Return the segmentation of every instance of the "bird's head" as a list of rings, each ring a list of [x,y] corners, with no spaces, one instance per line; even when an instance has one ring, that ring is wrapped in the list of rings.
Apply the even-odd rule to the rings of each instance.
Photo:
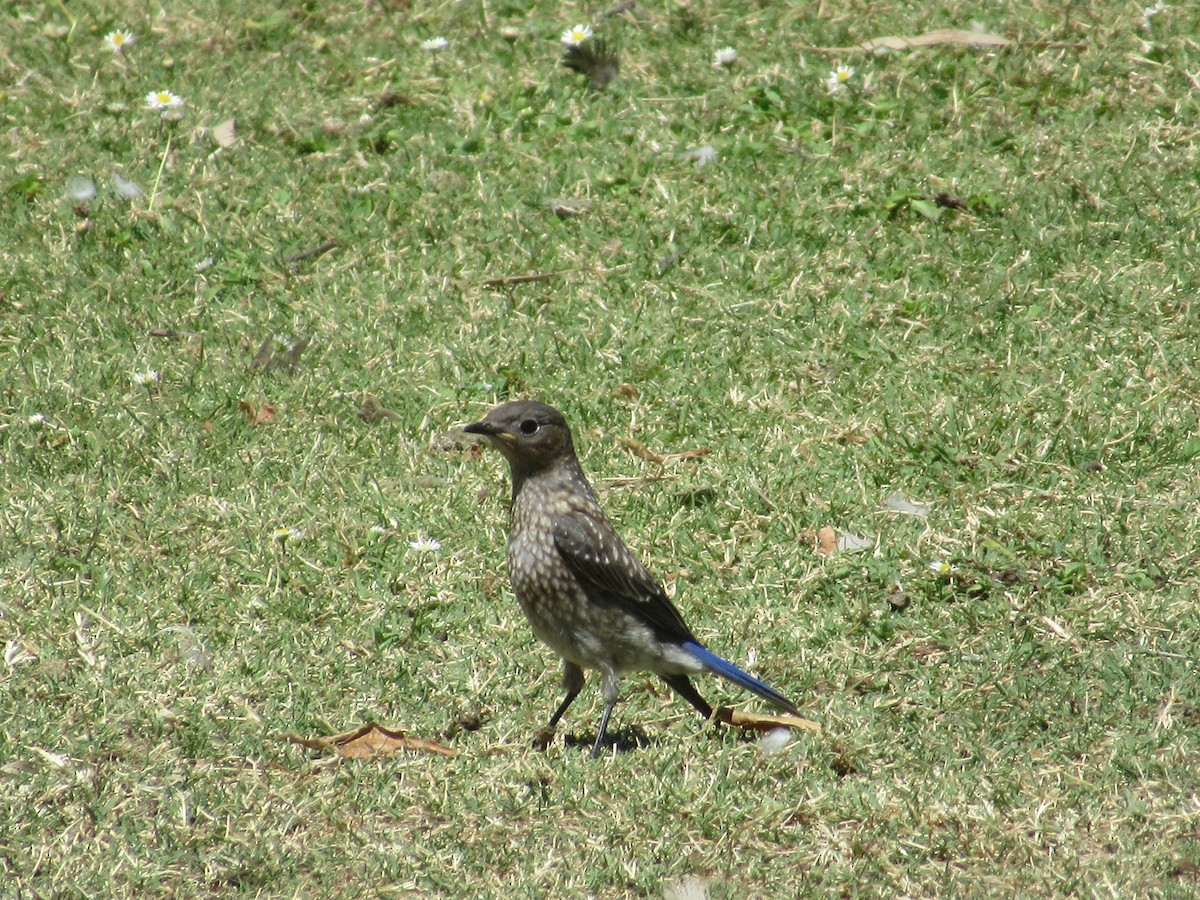
[[[533,400],[519,400],[502,404],[489,411],[483,419],[464,428],[464,432],[482,435],[506,457],[515,478],[527,476],[552,467],[562,461],[575,458],[571,434],[565,418],[557,409]]]

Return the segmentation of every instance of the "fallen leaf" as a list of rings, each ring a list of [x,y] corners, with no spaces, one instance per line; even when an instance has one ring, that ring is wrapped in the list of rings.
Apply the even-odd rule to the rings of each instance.
[[[413,101],[408,96],[402,93],[389,91],[382,94],[376,99],[376,109],[384,109],[393,107],[410,105]]]
[[[532,283],[551,279],[560,276],[563,272],[550,272],[546,273],[536,273],[521,275],[506,276],[485,280],[483,283],[485,287],[493,288]]]
[[[937,29],[919,35],[911,36],[884,36],[863,42],[859,47],[869,51],[876,51],[881,49],[896,50],[903,50],[921,47],[948,45],[955,46],[1004,47],[1010,44],[1009,40],[1001,36],[990,33],[959,29]]]
[[[53,768],[62,769],[67,768],[71,763],[70,757],[62,754],[54,753],[36,746],[30,746],[29,748]]]
[[[830,47],[802,46],[795,49],[813,52],[828,53],[841,53],[864,51],[876,53],[886,50],[900,51],[923,47],[944,46],[991,47],[1007,47],[1015,43],[997,34],[959,29],[937,29],[922,34],[911,36],[899,36],[887,35],[868,40],[854,46]],[[1049,47],[1058,46],[1066,48],[1080,45],[1032,41],[1015,42],[1019,46]]]
[[[817,722],[789,714],[756,714],[728,707],[719,707],[714,714],[714,720],[733,726],[762,731],[769,731],[781,727],[820,733],[823,727]]]
[[[585,199],[563,197],[546,201],[547,208],[559,218],[564,219],[583,215],[590,209],[591,203]]]
[[[308,348],[311,342],[311,337],[305,337],[294,342],[281,356],[282,363],[289,371],[295,368],[298,363],[301,356]]]
[[[871,540],[849,533],[843,533],[837,537],[837,549],[842,552],[849,553],[855,553],[862,552],[874,546]]]
[[[236,124],[234,119],[228,119],[213,127],[211,132],[214,139],[218,145],[225,148],[232,147],[236,142]]]
[[[269,423],[275,421],[275,410],[272,404],[268,403],[263,403],[261,407],[257,407],[253,402],[243,400],[239,402],[239,408],[247,415],[248,424],[252,426],[256,426]]]
[[[256,351],[255,355],[250,364],[251,369],[263,368],[270,362],[274,354],[274,349],[273,338],[267,337],[259,346]]]
[[[259,369],[270,370],[283,368],[290,372],[296,367],[302,354],[306,351],[311,343],[311,337],[303,337],[283,346],[280,350],[276,351],[276,338],[268,337],[259,346],[250,364],[251,370]]]
[[[283,736],[286,740],[321,752],[333,752],[344,759],[365,759],[378,755],[387,755],[403,751],[422,752],[446,756],[456,756],[459,751],[436,742],[421,738],[409,737],[404,732],[385,728],[372,721],[354,730],[333,736],[306,738],[292,734]]]
[[[618,398],[632,400],[637,399],[640,395],[640,390],[636,385],[629,383],[619,383],[613,390],[613,397]]]
[[[670,461],[676,461],[702,457],[711,454],[711,449],[707,447],[694,448],[676,453],[658,454],[649,449],[644,443],[632,438],[618,438],[620,443],[639,457],[647,461],[660,465]]]
[[[899,513],[921,517],[927,517],[930,512],[930,507],[914,502],[901,493],[895,492],[884,500],[884,507]]]
[[[386,407],[371,395],[365,395],[357,416],[365,422],[372,424],[382,421],[398,421],[401,417],[398,413]]]
[[[320,244],[300,251],[289,254],[283,257],[284,262],[293,263],[309,259],[318,258],[339,247],[338,240],[326,240]]]
[[[837,549],[837,531],[828,525],[820,529],[817,534],[817,544],[816,549],[819,554],[826,556],[831,556]]]

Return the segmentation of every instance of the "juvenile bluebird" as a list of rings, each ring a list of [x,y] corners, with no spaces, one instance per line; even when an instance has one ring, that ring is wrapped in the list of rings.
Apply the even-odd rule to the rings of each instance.
[[[713,711],[688,678],[705,670],[723,677],[797,716],[797,708],[773,688],[702,646],[660,585],[622,541],[609,522],[578,462],[567,422],[557,409],[529,399],[505,403],[491,410],[482,421],[466,426],[466,432],[485,436],[508,460],[512,479],[511,523],[507,553],[511,587],[536,636],[562,658],[564,698],[548,722],[552,730],[583,688],[586,668],[600,671],[605,705],[591,756],[599,754],[618,695],[619,677],[626,672],[652,671],[707,719]]]

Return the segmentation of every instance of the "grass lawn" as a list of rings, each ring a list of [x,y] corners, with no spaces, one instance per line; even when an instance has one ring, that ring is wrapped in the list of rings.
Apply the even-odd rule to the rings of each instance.
[[[561,3],[304,3],[272,10],[241,0],[152,7],[113,3],[0,4],[0,193],[0,645],[0,895],[13,897],[254,896],[662,897],[693,876],[700,896],[1197,896],[1200,892],[1200,303],[1198,299],[1200,12],[1187,4],[994,4],[638,2],[625,10]],[[606,509],[709,646],[771,682],[824,727],[769,753],[750,735],[708,727],[650,676],[627,677],[612,727],[637,748],[589,759],[601,705],[595,677],[545,752],[531,743],[560,698],[558,660],[531,636],[505,581],[507,467],[454,438],[495,401],[532,395],[563,408]],[[347,731],[372,720],[458,751],[344,760],[289,741]],[[603,91],[561,65],[560,33],[579,22],[618,47],[622,75]],[[1014,42],[1004,47],[948,43],[883,53],[834,48],[946,28],[986,30]],[[711,678],[698,688],[717,704],[763,704]],[[115,53],[104,36],[121,28],[135,40]],[[844,549],[820,554],[817,534],[834,534]]]

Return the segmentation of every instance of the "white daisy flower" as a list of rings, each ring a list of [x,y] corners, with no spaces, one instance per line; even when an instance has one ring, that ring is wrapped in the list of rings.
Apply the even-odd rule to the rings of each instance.
[[[449,45],[449,41],[445,37],[440,36],[428,39],[421,42],[420,47],[422,50],[434,52],[446,49]]]
[[[440,550],[442,546],[441,542],[435,539],[429,538],[420,538],[409,543],[410,548],[419,552],[436,552]]]
[[[849,80],[855,73],[855,67],[840,65],[829,73],[826,79],[826,87],[832,93],[839,91]]]
[[[106,48],[115,54],[121,54],[129,47],[136,43],[136,36],[131,32],[125,29],[116,29],[105,35],[103,40]]]
[[[147,93],[145,100],[145,107],[148,109],[164,111],[167,110],[176,110],[184,107],[184,102],[181,97],[168,90],[157,90]]]
[[[154,384],[160,380],[161,376],[159,372],[155,370],[149,370],[142,372],[134,372],[131,377],[134,385],[146,387]]]
[[[563,32],[560,39],[562,44],[569,46],[577,46],[582,44],[591,39],[594,33],[590,26],[583,24],[577,24]]]

